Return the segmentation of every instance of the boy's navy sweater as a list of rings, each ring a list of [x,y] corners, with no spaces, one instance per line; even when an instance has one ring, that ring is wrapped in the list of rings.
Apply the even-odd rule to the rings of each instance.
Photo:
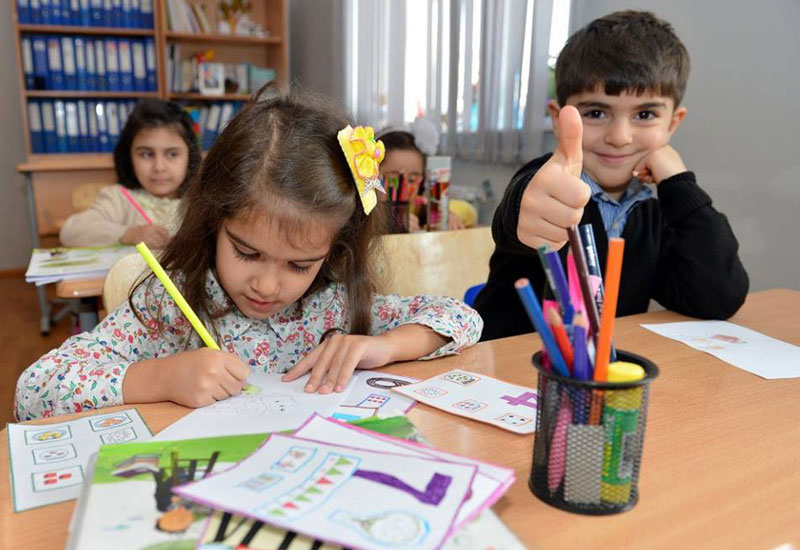
[[[624,257],[617,309],[617,317],[646,312],[651,297],[666,308],[689,316],[710,319],[726,319],[735,313],[745,300],[749,286],[748,276],[738,257],[738,244],[725,216],[713,208],[711,198],[697,185],[694,172],[683,172],[661,182],[658,187],[658,199],[652,198],[637,204],[630,213],[621,236],[625,239]],[[528,278],[540,299],[545,285],[545,275],[535,250],[521,243],[516,235],[522,195],[532,176],[550,158],[549,154],[527,163],[513,177],[495,214],[492,228],[496,249],[490,260],[490,274],[486,286],[477,297],[474,306],[484,319],[482,341],[531,332],[533,328],[515,291],[514,282],[523,276]],[[608,242],[598,205],[591,199],[585,208],[581,224],[592,223],[601,269],[605,270]],[[564,261],[569,247],[565,245],[560,252]]]

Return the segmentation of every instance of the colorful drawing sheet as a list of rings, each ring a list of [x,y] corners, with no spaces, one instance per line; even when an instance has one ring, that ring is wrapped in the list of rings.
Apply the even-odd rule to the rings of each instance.
[[[224,512],[216,511],[210,517],[205,532],[196,550],[236,550],[244,547],[250,550],[346,550],[345,547],[324,543],[294,532],[264,524],[262,522]],[[448,537],[441,549],[445,550],[525,550],[524,546],[516,537],[490,509],[481,514],[462,529]]]
[[[767,379],[775,379],[800,377],[800,347],[778,340],[744,327],[724,321],[696,321],[661,324],[641,324],[643,328],[664,336],[681,342],[693,348],[710,354],[732,365]]]
[[[262,434],[173,441],[133,443],[118,445],[105,445],[99,449],[89,481],[74,511],[67,548],[79,550],[139,550],[145,548],[154,548],[183,550],[193,548],[201,535],[210,511],[174,496],[171,491],[175,485],[202,478],[230,467],[255,451],[266,437]]]
[[[461,528],[482,511],[496,502],[515,480],[515,474],[513,470],[418,444],[409,441],[371,432],[351,425],[315,416],[295,432],[295,437],[317,441],[334,441],[340,445],[389,453],[438,459],[477,466],[478,470],[472,485],[469,496],[462,506],[456,519],[455,529]]]
[[[130,246],[113,245],[111,246],[43,249],[37,248],[33,250],[30,262],[25,275],[26,281],[40,285],[62,280],[102,277],[119,259],[129,254],[136,253],[135,248]]]
[[[416,404],[415,400],[400,394],[392,392],[392,388],[416,382],[418,379],[380,372],[375,370],[359,370],[354,373],[350,386],[350,390],[347,396],[338,407],[332,416],[338,420],[350,421],[375,416],[387,416],[406,413]]]
[[[250,373],[248,380],[254,390],[193,411],[168,427],[154,437],[154,441],[176,440],[230,435],[267,433],[297,429],[313,413],[325,416],[331,416],[349,393],[349,387],[342,393],[321,394],[317,393],[305,393],[304,389],[308,376],[289,382],[280,381],[281,374]]]
[[[447,412],[491,424],[516,433],[525,434],[533,433],[536,428],[537,400],[539,395],[536,390],[508,383],[483,375],[457,369],[414,384],[398,387],[393,390]]]
[[[214,508],[246,516],[322,540],[355,549],[376,550],[391,547],[413,550],[438,548],[449,533],[471,486],[477,470],[475,466],[425,458],[390,454],[307,440],[281,434],[273,434],[261,448],[239,464],[219,474],[173,489],[179,495]]]
[[[35,425],[27,424],[8,424],[8,432],[14,508],[16,512],[77,498],[86,474],[86,465],[92,454],[105,444],[144,440],[151,438],[151,432],[135,408],[110,413],[98,414],[67,422]]]

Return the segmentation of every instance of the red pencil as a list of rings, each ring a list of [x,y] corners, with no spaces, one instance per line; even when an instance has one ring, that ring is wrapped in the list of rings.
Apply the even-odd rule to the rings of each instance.
[[[550,326],[557,344],[563,356],[571,375],[574,374],[574,353],[560,315],[556,309],[552,306],[546,309],[545,314],[546,320]]]
[[[152,225],[153,223],[150,217],[146,213],[143,209],[131,195],[126,188],[120,187],[121,192],[124,196],[134,207],[147,223],[148,225]]]

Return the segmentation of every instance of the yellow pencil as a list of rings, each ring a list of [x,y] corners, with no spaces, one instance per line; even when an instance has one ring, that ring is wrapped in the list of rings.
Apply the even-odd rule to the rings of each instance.
[[[155,274],[162,283],[169,294],[173,299],[186,318],[187,318],[206,346],[215,350],[221,350],[218,345],[182,295],[158,261],[144,242],[141,242],[135,246],[138,251]]]

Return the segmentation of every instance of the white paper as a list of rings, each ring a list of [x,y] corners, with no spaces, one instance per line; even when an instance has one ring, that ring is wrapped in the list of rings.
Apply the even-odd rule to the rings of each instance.
[[[368,431],[316,416],[294,433],[295,437],[318,441],[334,441],[340,445],[375,451],[439,459],[477,466],[478,470],[471,489],[471,494],[460,510],[456,520],[455,528],[458,529],[478,514],[482,510],[492,505],[514,481],[516,473],[512,470],[465,457],[423,446],[407,441]]]
[[[744,327],[724,321],[696,321],[661,324],[641,324],[643,328],[664,336],[681,342],[693,348],[710,354],[732,365],[767,379],[791,378],[800,377],[800,347],[778,340]]]
[[[16,512],[77,498],[86,475],[86,466],[90,457],[104,444],[148,440],[152,434],[135,408],[110,413],[93,415],[67,422],[42,425],[20,424],[8,424],[8,432],[14,507]]]
[[[125,256],[136,252],[135,247],[115,245],[111,246],[67,248],[39,249],[34,249],[25,276],[27,282],[33,282],[37,284],[44,284],[61,280],[81,279],[102,277],[116,261]]]
[[[280,381],[282,374],[251,373],[248,377],[248,383],[255,388],[253,393],[239,395],[193,411],[157,434],[152,440],[156,441],[201,438],[230,435],[269,433],[296,429],[310,416],[315,413],[324,416],[331,416],[348,394],[349,386],[342,393],[333,392],[329,394],[307,393],[303,390],[309,376],[302,377],[291,382]]]
[[[367,451],[343,446],[320,443],[274,433],[261,448],[236,466],[219,474],[176,488],[172,492],[212,507],[256,518],[265,522],[355,549],[378,550],[390,547],[413,550],[438,548],[446,537],[472,483],[477,467],[437,460]]]
[[[461,530],[450,537],[441,549],[445,550],[526,550],[525,547],[497,516],[490,509],[479,515],[476,519],[468,524]]]
[[[483,375],[456,369],[451,371],[414,384],[398,387],[392,390],[417,399],[421,402],[447,412],[491,424],[516,433],[525,434],[533,433],[536,428],[536,421],[538,392],[532,389],[508,383]]]
[[[391,374],[387,374],[371,370],[358,370],[353,375],[349,393],[332,416],[338,420],[349,421],[375,416],[383,417],[407,413],[417,402],[413,399],[391,391],[395,387],[415,383],[418,379]]]

